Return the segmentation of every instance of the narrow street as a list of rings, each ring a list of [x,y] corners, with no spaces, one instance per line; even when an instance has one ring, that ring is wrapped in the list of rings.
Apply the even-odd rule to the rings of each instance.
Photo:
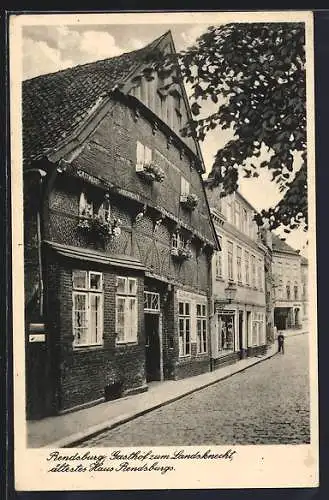
[[[158,409],[111,430],[98,435],[83,443],[83,447],[112,446],[147,446],[248,444],[295,444],[308,443],[310,438],[309,429],[309,418],[308,335],[298,335],[286,340],[286,351],[284,355],[278,354],[272,358],[220,382]]]

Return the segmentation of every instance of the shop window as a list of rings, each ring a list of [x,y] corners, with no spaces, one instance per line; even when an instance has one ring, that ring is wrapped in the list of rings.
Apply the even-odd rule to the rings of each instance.
[[[256,312],[254,315],[252,327],[252,344],[250,344],[254,346],[259,345],[263,345],[265,342],[265,336],[264,319],[264,315],[265,314]]]
[[[118,276],[116,283],[116,325],[117,343],[122,343],[137,342],[137,337],[138,314],[137,311],[137,282],[136,278]]]
[[[234,351],[234,313],[218,313],[218,353],[225,353]]]
[[[73,289],[72,296],[73,308],[72,312],[73,334],[73,347],[79,347],[97,345],[103,344],[103,277],[102,273],[90,271],[78,270],[74,270],[72,274],[72,285]]]
[[[190,339],[191,329],[191,310],[189,302],[179,302],[179,315],[178,319],[179,323],[179,356],[181,357],[190,356],[191,348],[190,350],[191,337]]]
[[[197,304],[196,309],[197,343],[197,353],[207,353],[207,326],[206,309],[207,309],[205,304]]]

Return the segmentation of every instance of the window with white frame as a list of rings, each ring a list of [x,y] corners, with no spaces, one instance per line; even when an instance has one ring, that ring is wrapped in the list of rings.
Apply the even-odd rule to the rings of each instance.
[[[261,345],[265,343],[264,315],[263,313],[255,312],[253,316],[252,335],[252,345]]]
[[[111,207],[110,200],[107,198],[105,198],[99,209],[98,213],[104,220],[109,221],[111,217]]]
[[[190,191],[190,184],[182,175],[181,177],[181,196],[183,197],[187,197],[189,195]]]
[[[189,302],[179,302],[179,315],[178,319],[179,323],[179,357],[189,356],[191,351],[190,347],[191,339],[191,308]]]
[[[246,284],[249,285],[250,285],[250,256],[248,251],[245,251],[245,276]]]
[[[236,254],[237,260],[237,278],[238,282],[242,283],[242,248],[238,246],[237,247],[237,256]]]
[[[73,340],[73,346],[78,347],[100,345],[103,343],[103,275],[99,272],[80,270],[73,270],[72,275],[72,301],[73,305],[72,312]]]
[[[261,259],[259,259],[258,264],[258,289],[261,290],[263,289],[262,282],[262,263]]]
[[[252,285],[255,289],[256,287],[256,260],[254,255],[252,255],[251,258],[251,271]]]
[[[242,219],[242,233],[243,231],[246,235],[248,232],[248,216],[247,209],[245,208],[243,208]]]
[[[228,279],[230,280],[234,280],[233,261],[233,244],[232,242],[228,242],[227,245],[227,253],[228,261],[227,259],[228,265]]]
[[[240,229],[240,225],[241,223],[240,218],[240,214],[241,210],[240,203],[237,201],[236,200],[234,204],[235,208],[235,223],[236,227]]]
[[[205,304],[196,304],[196,315],[197,337],[197,353],[207,353],[207,326],[206,309],[207,309]]]
[[[144,166],[152,161],[152,150],[148,147],[141,143],[141,142],[137,141],[137,145],[136,156],[137,157],[136,164],[136,171],[142,171],[144,168]]]
[[[181,232],[174,232],[172,236],[172,249],[182,249],[187,248],[188,244],[187,240],[179,233]]]
[[[227,312],[217,313],[218,331],[218,352],[223,354],[228,352],[232,352],[234,349],[234,312],[227,311]]]
[[[90,197],[85,192],[81,192],[80,196],[79,205],[79,216],[82,217],[92,217],[94,210],[93,202]]]
[[[215,255],[215,275],[216,279],[222,279],[223,275],[222,256],[223,247],[222,244],[222,237],[220,236],[218,236],[219,241],[221,249],[221,250],[216,252]]]
[[[138,319],[137,304],[137,278],[117,276],[116,283],[116,325],[117,343],[123,343],[136,342],[137,340]]]

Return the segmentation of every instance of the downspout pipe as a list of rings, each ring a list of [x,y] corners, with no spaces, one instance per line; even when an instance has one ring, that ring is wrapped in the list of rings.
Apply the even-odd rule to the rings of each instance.
[[[41,203],[39,204],[36,216],[37,224],[37,235],[38,257],[39,278],[40,292],[40,299],[39,308],[40,318],[44,317],[43,316],[44,308],[44,284],[43,275],[42,252],[42,232],[41,215],[41,211],[40,207]],[[39,190],[40,202],[42,199],[42,186],[44,177],[48,174],[44,170],[36,168],[33,168],[24,170],[24,174],[31,173],[39,173]]]

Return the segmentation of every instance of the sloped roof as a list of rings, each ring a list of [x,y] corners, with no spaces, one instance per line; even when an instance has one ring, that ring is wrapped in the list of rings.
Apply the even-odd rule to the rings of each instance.
[[[91,109],[97,102],[99,98],[107,94],[117,85],[123,82],[146,58],[157,45],[167,34],[166,33],[141,49],[126,53],[119,56],[69,68],[58,72],[39,76],[23,82],[22,89],[23,153],[24,160],[32,160],[40,158],[45,152],[74,131]]]
[[[272,233],[272,249],[273,251],[291,253],[298,255],[299,255],[299,252],[290,246],[284,241],[279,238],[276,234]]]
[[[304,265],[308,265],[308,259],[306,257],[302,256],[301,257],[301,264]]]

